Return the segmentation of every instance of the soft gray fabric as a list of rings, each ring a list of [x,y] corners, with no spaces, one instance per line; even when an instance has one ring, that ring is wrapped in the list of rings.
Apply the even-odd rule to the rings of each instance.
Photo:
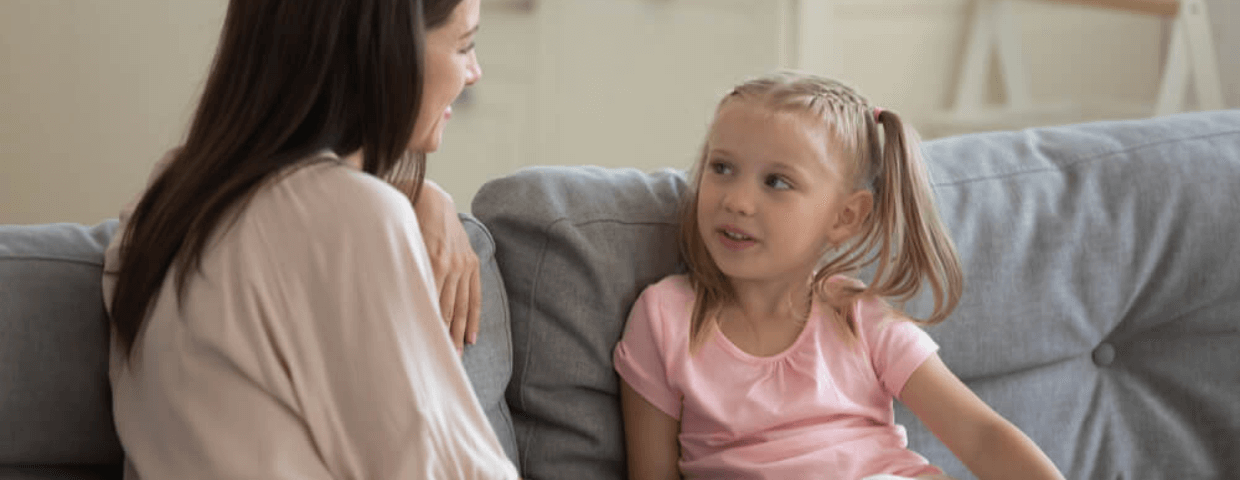
[[[115,219],[94,227],[66,224],[27,226],[0,226],[0,465],[83,464],[119,464],[123,454],[112,422],[107,370],[108,333],[100,284],[103,252],[116,228]],[[494,243],[485,228],[469,214],[460,217],[480,261],[483,298],[478,344],[467,347],[462,361],[477,396],[509,457],[517,461],[516,443],[504,394],[511,372],[511,338],[508,323],[508,303],[494,258]],[[20,469],[0,469],[0,478],[53,478],[69,470],[33,466]]]
[[[494,241],[483,225],[471,216],[462,214],[461,219],[473,248],[481,263],[482,307],[479,332],[476,344],[466,346],[462,361],[476,395],[509,458],[515,463],[519,461],[517,446],[510,413],[504,396],[512,371],[512,346],[509,319],[509,307],[504,285],[494,258],[495,248]]]
[[[985,400],[1029,434],[1071,478],[1224,478],[1240,471],[1240,274],[1240,256],[1235,255],[1240,226],[1240,111],[1183,115],[1146,121],[1116,122],[960,137],[929,142],[925,148],[944,220],[950,226],[965,266],[967,286],[960,305],[949,320],[929,330],[942,346],[942,357]],[[910,427],[910,445],[961,478],[970,478],[957,460],[903,409],[897,418]],[[930,311],[924,298],[910,309],[920,315]]]
[[[100,285],[103,251],[117,224],[113,220],[91,227],[69,224],[30,226],[0,226],[0,464],[107,464],[120,462],[122,454],[111,415],[110,393],[107,376],[108,333]]]
[[[676,200],[684,189],[683,178],[668,170],[650,176],[635,170],[611,170],[592,167],[538,167],[486,184],[475,197],[472,208],[496,238],[498,262],[509,292],[514,345],[514,371],[507,397],[513,414],[525,477],[541,479],[623,478],[623,434],[619,416],[617,376],[611,368],[612,348],[619,338],[624,318],[637,295],[647,285],[672,272],[677,258],[676,245],[669,240],[674,234]]]
[[[1240,332],[1240,264],[1231,247],[1240,235],[1240,112],[1233,111],[1004,133],[979,134],[929,142],[925,146],[942,214],[960,249],[966,275],[966,294],[952,318],[929,331],[943,347],[942,357],[989,403],[1031,435],[1070,478],[1220,478],[1240,470]],[[645,173],[590,167],[531,168],[482,186],[472,210],[496,237],[498,262],[509,292],[514,340],[514,371],[508,394],[527,478],[623,478],[623,441],[611,353],[634,297],[645,285],[677,270],[674,211],[684,180],[674,172]],[[937,440],[901,408],[897,419],[909,427],[911,447],[960,478],[972,478]],[[914,316],[926,314],[929,303],[922,297],[907,307]]]

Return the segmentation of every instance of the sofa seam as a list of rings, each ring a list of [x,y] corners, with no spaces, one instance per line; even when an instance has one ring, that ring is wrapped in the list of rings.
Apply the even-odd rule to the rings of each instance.
[[[612,223],[624,225],[652,225],[665,226],[676,225],[680,222],[672,221],[661,221],[657,220],[649,221],[629,221],[607,218],[598,218],[574,221],[567,217],[560,217],[551,223],[568,222],[575,226],[584,226],[597,223]]]
[[[563,224],[579,226],[597,223],[615,223],[629,225],[655,225],[660,226],[675,225],[677,222],[659,221],[625,222],[621,220],[605,218],[588,219],[579,221],[573,221],[567,216],[560,216],[547,222],[540,232],[542,237],[530,290],[528,297],[524,301],[527,312],[533,312],[542,280],[542,272],[545,262],[552,230]],[[518,454],[523,469],[529,462],[530,443],[534,435],[532,429],[527,429],[520,436],[522,440],[518,445]],[[523,379],[527,376],[532,360],[532,355],[527,354],[519,368]],[[518,400],[524,409],[526,401],[524,389],[518,388]],[[531,330],[527,328],[523,342],[525,349],[529,350]],[[514,375],[518,366],[514,364]],[[515,343],[518,339],[511,339]]]
[[[91,266],[103,269],[103,262],[78,258],[63,257],[40,255],[27,256],[23,255],[0,255],[0,261],[5,262],[38,261],[44,262],[67,263]]]
[[[496,280],[499,286],[500,304],[506,324],[507,335],[505,335],[507,351],[507,356],[509,360],[506,374],[507,378],[504,385],[504,392],[501,396],[501,402],[506,403],[506,392],[512,380],[513,366],[511,359],[514,351],[511,327],[511,313],[508,296],[506,291],[507,287],[495,257],[498,249],[493,236],[487,227],[479,220],[470,214],[458,214],[461,222],[474,224],[482,234],[485,240],[490,247],[491,260],[496,266],[490,277]],[[511,418],[507,419],[511,426]]]
[[[500,287],[501,305],[504,317],[507,321],[507,325],[508,335],[506,335],[506,344],[508,356],[510,359],[514,350],[511,332],[511,311],[508,296],[506,290],[506,284],[503,279],[502,275],[498,270],[498,262],[496,262],[497,269],[490,275],[496,280]],[[513,366],[510,361],[507,373],[508,380],[505,383],[505,391],[511,382],[513,371]]]
[[[515,424],[512,418],[511,410],[507,404],[504,398],[498,413],[504,418],[515,443],[516,437],[516,433]],[[515,465],[519,473],[523,471],[523,460],[521,452],[520,444],[513,445],[516,450],[516,460],[519,465]]]
[[[491,248],[491,261],[495,262],[496,268],[491,273],[491,277],[497,282],[500,287],[499,292],[501,299],[499,303],[503,312],[503,316],[507,324],[508,335],[506,335],[506,345],[508,356],[510,359],[514,350],[511,332],[511,309],[510,309],[506,283],[495,259],[497,251],[497,246],[491,233],[482,223],[475,218],[470,217],[470,221],[478,225],[483,233]],[[507,375],[508,379],[505,383],[505,391],[511,382],[513,371],[513,366],[511,360],[508,364]]]
[[[547,224],[542,231],[542,241],[540,247],[534,275],[526,307],[528,314],[532,314],[534,310],[534,305],[541,282],[543,268],[549,243],[550,232],[557,224],[566,219],[561,218]],[[521,465],[529,465],[529,458],[530,444],[534,436],[533,429],[526,429],[523,435],[523,441],[519,443],[518,449]],[[527,352],[526,356],[521,367],[521,373],[523,381],[528,374],[533,356],[528,354],[532,330],[527,326],[523,343]],[[518,398],[523,409],[527,401],[524,388],[518,388]]]
[[[1017,171],[945,182],[935,182],[931,184],[935,187],[953,187],[983,181],[1007,179],[1029,174],[1041,173],[1051,171],[1062,171],[1094,163],[1103,159],[1163,145],[1240,134],[1240,130],[1228,130],[1230,131],[1215,132],[1171,139],[1162,139],[1141,144],[1129,146],[1119,150],[1115,150],[1067,159],[1061,164],[1048,167],[1034,168]]]

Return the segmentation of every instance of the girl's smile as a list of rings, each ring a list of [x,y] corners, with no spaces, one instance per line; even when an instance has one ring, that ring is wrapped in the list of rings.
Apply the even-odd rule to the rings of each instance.
[[[737,228],[730,225],[721,226],[717,231],[719,241],[726,249],[738,252],[750,248],[759,241],[743,230]]]
[[[773,111],[761,105],[739,100],[723,106],[712,126],[699,185],[697,213],[700,235],[709,253],[723,273],[734,280],[782,279],[803,281],[824,251],[824,247],[841,235],[835,227],[835,219],[843,205],[842,199],[849,193],[840,162],[830,154],[828,138],[822,121],[806,114]]]

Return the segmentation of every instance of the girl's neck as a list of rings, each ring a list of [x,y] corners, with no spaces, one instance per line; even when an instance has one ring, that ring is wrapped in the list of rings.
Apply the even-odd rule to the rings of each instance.
[[[735,295],[731,307],[754,323],[762,321],[781,321],[792,319],[803,321],[809,312],[810,300],[810,289],[809,278],[799,281],[784,282],[774,281],[740,281],[732,280],[733,291]]]
[[[806,325],[812,306],[809,295],[809,286],[807,281],[792,283],[767,282],[733,282],[733,289],[737,296],[718,312],[718,326],[720,333],[739,349],[751,355],[762,357],[769,357],[785,351],[796,343]]]

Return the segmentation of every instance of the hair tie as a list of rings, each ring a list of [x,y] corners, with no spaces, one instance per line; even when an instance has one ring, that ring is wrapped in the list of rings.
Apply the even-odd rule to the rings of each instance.
[[[883,108],[879,107],[874,107],[874,118],[876,122],[878,122],[880,116],[884,110]]]

